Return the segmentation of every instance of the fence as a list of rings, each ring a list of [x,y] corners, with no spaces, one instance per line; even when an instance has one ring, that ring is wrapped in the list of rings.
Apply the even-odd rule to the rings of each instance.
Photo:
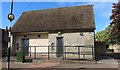
[[[89,45],[86,45],[82,46],[64,46],[63,49],[62,53],[63,57],[62,56],[63,60],[66,59],[86,59],[93,58],[94,52],[93,46]],[[56,49],[58,48],[54,47],[54,48],[50,46],[29,46],[29,48],[24,48],[24,52],[26,56],[26,57],[30,57],[36,59],[50,59],[58,57],[56,56],[57,52]]]
[[[82,46],[65,46],[65,59],[86,59],[93,58],[93,52],[94,54],[93,46],[88,45],[84,46],[86,45]]]

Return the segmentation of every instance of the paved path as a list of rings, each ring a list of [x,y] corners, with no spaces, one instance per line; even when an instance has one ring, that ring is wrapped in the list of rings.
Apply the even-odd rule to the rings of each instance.
[[[112,59],[114,58],[107,57],[107,59],[103,59],[98,61],[98,63],[107,64],[118,64],[118,60]]]
[[[102,60],[97,62],[99,63],[92,62],[94,63],[87,63],[83,64],[79,63],[56,63],[52,62],[38,63],[25,63],[11,62],[11,63],[10,67],[13,68],[118,68],[119,66],[118,67],[118,62],[114,61],[116,60],[111,60],[110,62],[110,58],[109,60]]]
[[[98,63],[93,62],[95,63],[83,64],[58,64],[60,65],[53,67],[56,68],[119,68],[119,64],[116,60],[112,60],[112,58],[110,62],[110,60],[103,60],[96,62]]]
[[[12,70],[64,70],[62,69],[69,70],[118,70],[118,66],[114,64],[104,64],[100,63],[94,64],[71,64],[73,63],[69,64],[65,64],[53,63],[44,63],[40,64],[36,63],[38,64],[24,63],[25,64],[19,63],[14,63],[17,65],[11,64],[15,66],[12,67]]]
[[[69,69],[73,69],[74,70],[74,68],[88,70],[86,69],[91,70],[91,69],[95,70],[100,69],[101,70],[100,68],[104,68],[102,69],[103,70],[106,68],[110,68],[108,69],[111,70],[109,69],[113,70],[111,69],[115,70],[120,67],[119,66],[120,62],[119,64],[118,61],[112,58],[107,57],[107,59],[103,59],[99,61],[96,63],[95,62],[89,63],[83,63],[85,64],[77,63],[66,63],[52,62],[38,63],[23,63],[13,62],[12,60],[10,67],[14,69],[11,70],[41,70],[39,69],[44,70],[44,69],[47,70],[49,69],[50,70],[58,69],[56,70],[60,69],[61,70],[60,68],[67,68],[65,70]],[[6,62],[3,62],[3,64],[6,64]]]
[[[0,58],[0,70],[2,69],[2,58]]]
[[[55,66],[59,64],[60,63],[52,63],[46,62],[48,63],[42,63],[38,64],[40,63],[34,64],[32,64],[25,68],[46,68],[50,67],[48,68]]]

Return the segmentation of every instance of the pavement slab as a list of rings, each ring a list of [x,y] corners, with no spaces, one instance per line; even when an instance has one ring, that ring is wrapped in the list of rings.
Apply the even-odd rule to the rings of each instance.
[[[87,61],[73,62],[74,63],[70,62],[69,64],[69,60],[67,63],[63,62],[65,63],[61,62],[56,62],[52,61],[52,62],[47,61],[42,63],[43,62],[37,63],[31,62],[23,63],[12,61],[10,62],[10,66],[12,69],[13,70],[56,70],[57,68],[57,70],[61,69],[59,70],[63,69],[67,70],[68,69],[73,70],[71,69],[75,70],[73,69],[88,70],[105,70],[103,69],[108,70],[106,69],[111,70],[117,70],[119,68],[119,64],[120,64],[118,61],[118,60],[113,59],[109,58],[110,59],[105,59],[97,61],[97,63],[94,61]],[[4,66],[5,66],[5,64],[8,62],[3,61]],[[5,68],[7,67],[5,67],[3,67]]]

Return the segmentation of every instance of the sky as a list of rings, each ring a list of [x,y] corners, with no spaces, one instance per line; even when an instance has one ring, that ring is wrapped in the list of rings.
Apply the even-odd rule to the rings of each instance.
[[[67,7],[73,6],[88,5],[92,5],[90,4],[94,5],[94,14],[95,20],[96,32],[103,30],[110,24],[111,20],[109,18],[112,13],[111,14],[112,8],[112,3],[114,3],[114,1],[108,1],[107,3],[107,0],[105,2],[101,2],[97,1],[94,2],[94,0],[90,2],[76,2],[78,1],[74,2],[64,2],[64,0],[60,0],[62,1],[60,2],[61,1],[57,2],[52,1],[54,2],[14,2],[13,11],[14,16],[15,14],[15,19],[13,20],[12,25],[16,24],[15,23],[21,15],[23,12],[28,11],[35,10],[39,10],[51,8]],[[1,11],[3,12],[0,12],[1,16],[0,14],[0,18],[2,18],[2,21],[1,19],[0,23],[2,23],[0,26],[0,28],[4,28],[9,25],[9,21],[7,17],[10,12],[10,7],[11,3],[6,0],[5,0],[1,2],[0,5],[1,9],[0,10]],[[4,2],[5,1],[7,2]]]

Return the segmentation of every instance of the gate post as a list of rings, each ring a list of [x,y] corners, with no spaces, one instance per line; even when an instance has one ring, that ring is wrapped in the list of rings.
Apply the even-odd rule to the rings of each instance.
[[[49,45],[48,47],[48,61],[49,59]]]
[[[31,46],[29,46],[30,48],[30,58],[31,56]]]
[[[66,45],[65,48],[65,53],[64,51],[65,55],[65,60],[66,58]]]
[[[35,45],[34,52],[34,57],[36,60],[36,47]]]
[[[80,47],[78,45],[78,59],[80,59]]]

